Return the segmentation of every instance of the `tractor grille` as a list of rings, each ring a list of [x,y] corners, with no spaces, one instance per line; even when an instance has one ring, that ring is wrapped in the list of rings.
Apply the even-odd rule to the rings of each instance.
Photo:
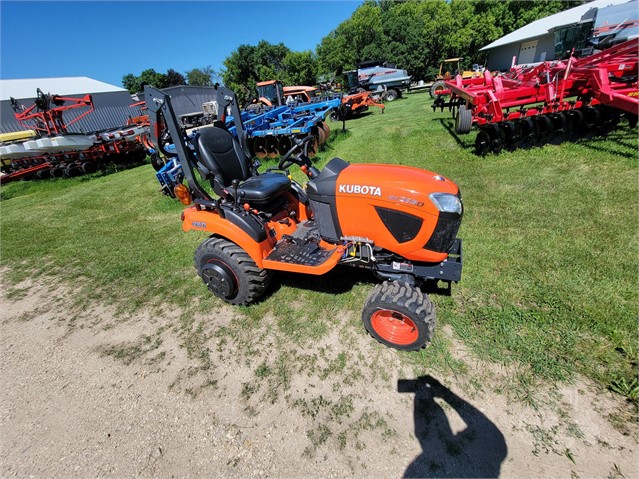
[[[416,237],[420,230],[423,222],[421,218],[403,212],[375,206],[375,209],[384,224],[399,244],[412,240]]]
[[[461,223],[461,215],[449,213],[440,213],[438,220],[434,230],[429,240],[423,248],[426,249],[438,252],[448,252],[452,246]]]

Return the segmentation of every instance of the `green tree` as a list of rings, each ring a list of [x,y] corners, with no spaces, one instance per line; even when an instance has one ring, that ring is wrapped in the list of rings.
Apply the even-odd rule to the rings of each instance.
[[[139,76],[139,81],[141,86],[145,85],[149,85],[158,88],[164,88],[166,85],[166,75],[158,72],[151,68],[152,69],[147,69],[141,72]]]
[[[254,56],[256,47],[246,44],[242,44],[226,58],[223,62],[225,69],[222,74],[223,83],[229,88],[236,92],[241,97],[246,98],[254,94],[255,88],[255,81],[256,74],[254,70]]]
[[[346,70],[355,68],[356,63],[364,60],[377,59],[383,59],[386,55],[387,38],[383,34],[381,10],[378,4],[373,1],[367,1],[355,10],[351,17],[339,25],[336,29],[323,39],[317,47],[317,54],[320,73],[325,73],[329,74],[341,68]]]
[[[186,72],[187,79],[189,85],[194,86],[213,86],[215,82],[219,80],[219,77],[216,71],[209,65],[204,67],[191,69]]]
[[[133,94],[140,91],[140,82],[138,77],[131,73],[127,73],[129,74],[124,75],[122,79],[122,83],[123,87]]]
[[[533,0],[527,1],[505,0],[433,0],[418,2],[391,0],[367,0],[346,20],[324,38],[317,47],[317,74],[330,74],[340,68],[351,69],[361,60],[383,60],[394,63],[407,70],[416,79],[428,79],[437,71],[440,61],[448,57],[463,56],[466,68],[472,63],[485,61],[485,55],[479,49],[504,35],[533,21],[583,3],[584,1]]]
[[[281,79],[286,85],[314,85],[316,76],[316,62],[313,53],[310,51],[295,52],[290,50],[284,58],[282,68],[283,66],[284,73]]]
[[[165,78],[164,87],[184,85],[186,84],[185,76],[173,69],[168,69],[166,75],[165,73]]]
[[[223,62],[225,69],[221,75],[225,85],[236,92],[240,98],[247,99],[255,96],[257,82],[275,79],[285,79],[287,75],[287,67],[286,58],[290,51],[283,43],[275,44],[262,40],[255,46],[243,44],[230,54]],[[295,63],[295,59],[289,58],[289,63]]]

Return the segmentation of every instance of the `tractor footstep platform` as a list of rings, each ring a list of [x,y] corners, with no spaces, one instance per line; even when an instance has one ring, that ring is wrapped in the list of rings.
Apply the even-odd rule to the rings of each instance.
[[[319,231],[314,221],[307,221],[297,225],[297,229],[293,232],[291,236],[296,240],[303,240],[314,239],[319,242],[320,236]]]
[[[278,242],[274,249],[266,259],[273,261],[309,266],[318,266],[322,264],[331,257],[334,250],[327,250],[322,248],[314,241],[307,242],[300,240],[291,241],[284,239]]]

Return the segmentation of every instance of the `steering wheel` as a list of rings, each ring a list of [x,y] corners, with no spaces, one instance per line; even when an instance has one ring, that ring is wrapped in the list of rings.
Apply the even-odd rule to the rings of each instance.
[[[301,140],[293,139],[294,144],[290,150],[283,156],[281,158],[278,165],[278,169],[282,170],[286,170],[294,164],[301,166],[305,165],[308,161],[308,159],[304,160],[299,154],[295,155],[294,154],[298,149],[303,148],[303,156],[307,158],[308,146],[314,139],[313,135],[309,135]]]

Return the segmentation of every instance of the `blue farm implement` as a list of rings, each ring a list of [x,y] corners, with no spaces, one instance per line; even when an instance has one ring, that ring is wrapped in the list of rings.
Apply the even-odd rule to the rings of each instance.
[[[245,111],[240,114],[249,149],[257,157],[261,159],[266,157],[273,158],[280,156],[290,150],[293,144],[291,137],[303,138],[313,136],[314,140],[309,147],[308,155],[313,156],[317,150],[328,138],[330,130],[325,120],[332,113],[338,109],[341,103],[341,98],[324,101],[306,103],[295,106],[266,107],[256,112]],[[227,117],[226,124],[232,135],[237,136],[234,117]]]

